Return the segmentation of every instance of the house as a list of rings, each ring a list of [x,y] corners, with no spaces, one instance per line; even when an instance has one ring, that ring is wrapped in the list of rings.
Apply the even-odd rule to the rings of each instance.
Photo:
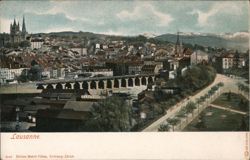
[[[153,65],[143,65],[141,69],[141,74],[158,74],[160,69],[161,69],[160,66],[159,66],[155,64]]]
[[[169,59],[163,62],[163,69],[170,71],[174,71],[177,70],[178,66],[179,68],[179,61],[177,59],[171,58],[173,59]]]
[[[43,109],[38,111],[36,115],[36,131],[49,131],[49,132],[53,131],[55,132],[62,131],[66,132],[67,131],[78,131],[79,127],[85,123],[89,118],[91,114],[89,111],[76,111],[72,109],[64,109],[60,110],[52,109]]]

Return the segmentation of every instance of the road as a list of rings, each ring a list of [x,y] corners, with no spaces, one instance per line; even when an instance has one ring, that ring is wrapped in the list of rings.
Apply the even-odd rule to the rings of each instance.
[[[239,79],[241,78],[235,79],[231,78],[221,74],[217,74],[215,79],[214,82],[199,92],[195,95],[189,97],[189,100],[185,99],[180,102],[169,109],[166,114],[153,123],[142,131],[145,132],[153,132],[158,131],[159,126],[165,122],[168,118],[173,117],[176,115],[181,108],[181,106],[185,106],[189,101],[191,101],[195,102],[197,98],[198,98],[205,95],[211,88],[213,86],[221,82],[225,83],[224,84],[223,88],[221,88],[219,94],[230,91],[239,93],[238,92],[237,82],[243,82],[246,80],[244,79]],[[245,96],[249,101],[249,95]],[[217,96],[219,96],[218,94]]]

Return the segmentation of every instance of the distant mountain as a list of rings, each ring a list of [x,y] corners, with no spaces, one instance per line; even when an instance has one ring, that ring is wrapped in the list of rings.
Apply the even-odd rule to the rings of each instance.
[[[186,33],[180,33],[180,41],[181,39],[183,43],[188,43],[193,45],[198,44],[198,45],[215,47],[224,48],[236,49],[242,51],[246,51],[249,47],[249,33],[247,32],[226,33],[223,34],[195,33],[190,32]],[[160,40],[167,41],[175,43],[177,38],[176,34],[165,34],[155,37],[156,39]]]

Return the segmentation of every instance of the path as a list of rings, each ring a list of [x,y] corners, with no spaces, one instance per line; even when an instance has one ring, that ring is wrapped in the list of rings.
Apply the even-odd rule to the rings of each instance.
[[[223,107],[218,105],[210,104],[209,106],[220,109],[232,112],[244,115],[248,114],[247,113],[247,112],[240,111],[233,109],[231,109],[227,107]]]

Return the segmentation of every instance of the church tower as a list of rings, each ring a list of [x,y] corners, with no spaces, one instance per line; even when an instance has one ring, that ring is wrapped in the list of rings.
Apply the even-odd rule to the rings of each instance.
[[[175,46],[175,57],[181,57],[182,55],[182,42],[180,42],[179,33],[178,31],[177,33],[177,40]]]
[[[22,30],[20,30],[20,24],[14,17],[14,22],[10,24],[10,42],[14,44],[15,43],[20,43],[22,41],[26,40],[26,38],[28,34],[27,30],[26,32],[25,18],[23,16]]]
[[[19,43],[20,41],[20,34],[19,21],[17,25],[15,18],[13,24],[11,22],[10,29],[10,37],[11,43]]]

